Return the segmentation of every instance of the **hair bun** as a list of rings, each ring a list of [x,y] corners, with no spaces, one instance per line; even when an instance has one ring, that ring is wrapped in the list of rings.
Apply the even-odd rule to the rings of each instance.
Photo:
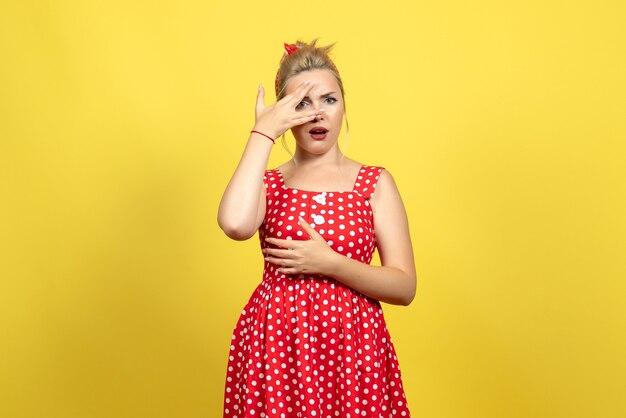
[[[328,55],[329,51],[333,48],[334,44],[320,47],[316,46],[317,42],[317,37],[308,44],[299,40],[294,44],[284,43],[284,48],[286,52],[282,56],[276,76],[275,81],[275,90],[278,101],[284,96],[285,85],[288,79],[304,71],[319,69],[325,69],[331,71],[335,77],[340,87],[342,95],[344,94],[343,85],[337,69],[335,65]],[[298,54],[294,55],[295,52],[299,52]]]

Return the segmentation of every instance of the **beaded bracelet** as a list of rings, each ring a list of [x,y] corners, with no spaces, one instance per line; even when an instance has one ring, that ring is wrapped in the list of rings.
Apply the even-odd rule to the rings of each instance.
[[[254,130],[252,130],[251,133],[256,133],[261,135],[271,140],[273,144],[275,144],[275,140],[269,136],[261,132]]]

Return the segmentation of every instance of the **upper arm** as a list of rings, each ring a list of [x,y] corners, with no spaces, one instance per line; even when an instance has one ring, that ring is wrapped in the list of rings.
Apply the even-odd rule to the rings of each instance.
[[[259,198],[258,207],[255,221],[254,230],[255,232],[258,231],[264,220],[266,212],[267,186],[267,185],[265,178],[261,186],[261,190]]]
[[[375,237],[382,266],[395,267],[405,272],[411,277],[415,278],[416,274],[413,251],[406,211],[398,189],[392,176],[387,170],[382,170],[375,191],[370,200],[373,212]]]

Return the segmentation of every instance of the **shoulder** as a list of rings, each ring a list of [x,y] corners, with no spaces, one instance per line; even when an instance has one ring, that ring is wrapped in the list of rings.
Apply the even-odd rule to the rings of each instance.
[[[280,172],[276,169],[266,169],[264,173],[264,181],[267,182],[274,180],[280,175]]]
[[[385,170],[382,166],[362,164],[359,168],[357,179],[357,183],[361,183],[365,186],[369,186],[373,188],[376,188],[380,178],[382,174]],[[375,192],[371,189],[371,193]]]
[[[363,164],[360,167],[359,175],[356,179],[364,181],[368,184],[372,183],[373,187],[377,188],[379,184],[393,182],[393,177],[384,166]]]
[[[275,169],[268,169],[264,171],[263,180],[263,185],[267,193],[271,190],[278,189],[282,184],[282,180],[281,173]]]
[[[386,184],[388,185],[393,184],[395,187],[395,181],[393,175],[384,167],[377,167],[380,169],[379,180],[379,184],[385,185]]]
[[[373,207],[381,204],[381,202],[400,199],[400,194],[394,177],[386,167],[376,166],[374,172],[378,172],[377,181],[375,187],[375,191],[372,195],[371,199],[371,203]]]
[[[360,172],[363,173],[368,173],[365,175],[372,176],[381,176],[384,171],[386,170],[385,167],[381,166],[373,165],[362,164],[361,166],[360,164]],[[371,173],[373,174],[368,174]]]

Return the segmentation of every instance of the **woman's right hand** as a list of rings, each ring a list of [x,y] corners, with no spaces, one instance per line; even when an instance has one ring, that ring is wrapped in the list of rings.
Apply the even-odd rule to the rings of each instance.
[[[311,81],[305,81],[299,85],[297,90],[270,106],[265,106],[265,93],[263,88],[260,84],[257,97],[254,129],[276,138],[280,136],[289,129],[312,120],[320,114],[321,110],[298,111],[296,107],[308,93],[314,85]]]

